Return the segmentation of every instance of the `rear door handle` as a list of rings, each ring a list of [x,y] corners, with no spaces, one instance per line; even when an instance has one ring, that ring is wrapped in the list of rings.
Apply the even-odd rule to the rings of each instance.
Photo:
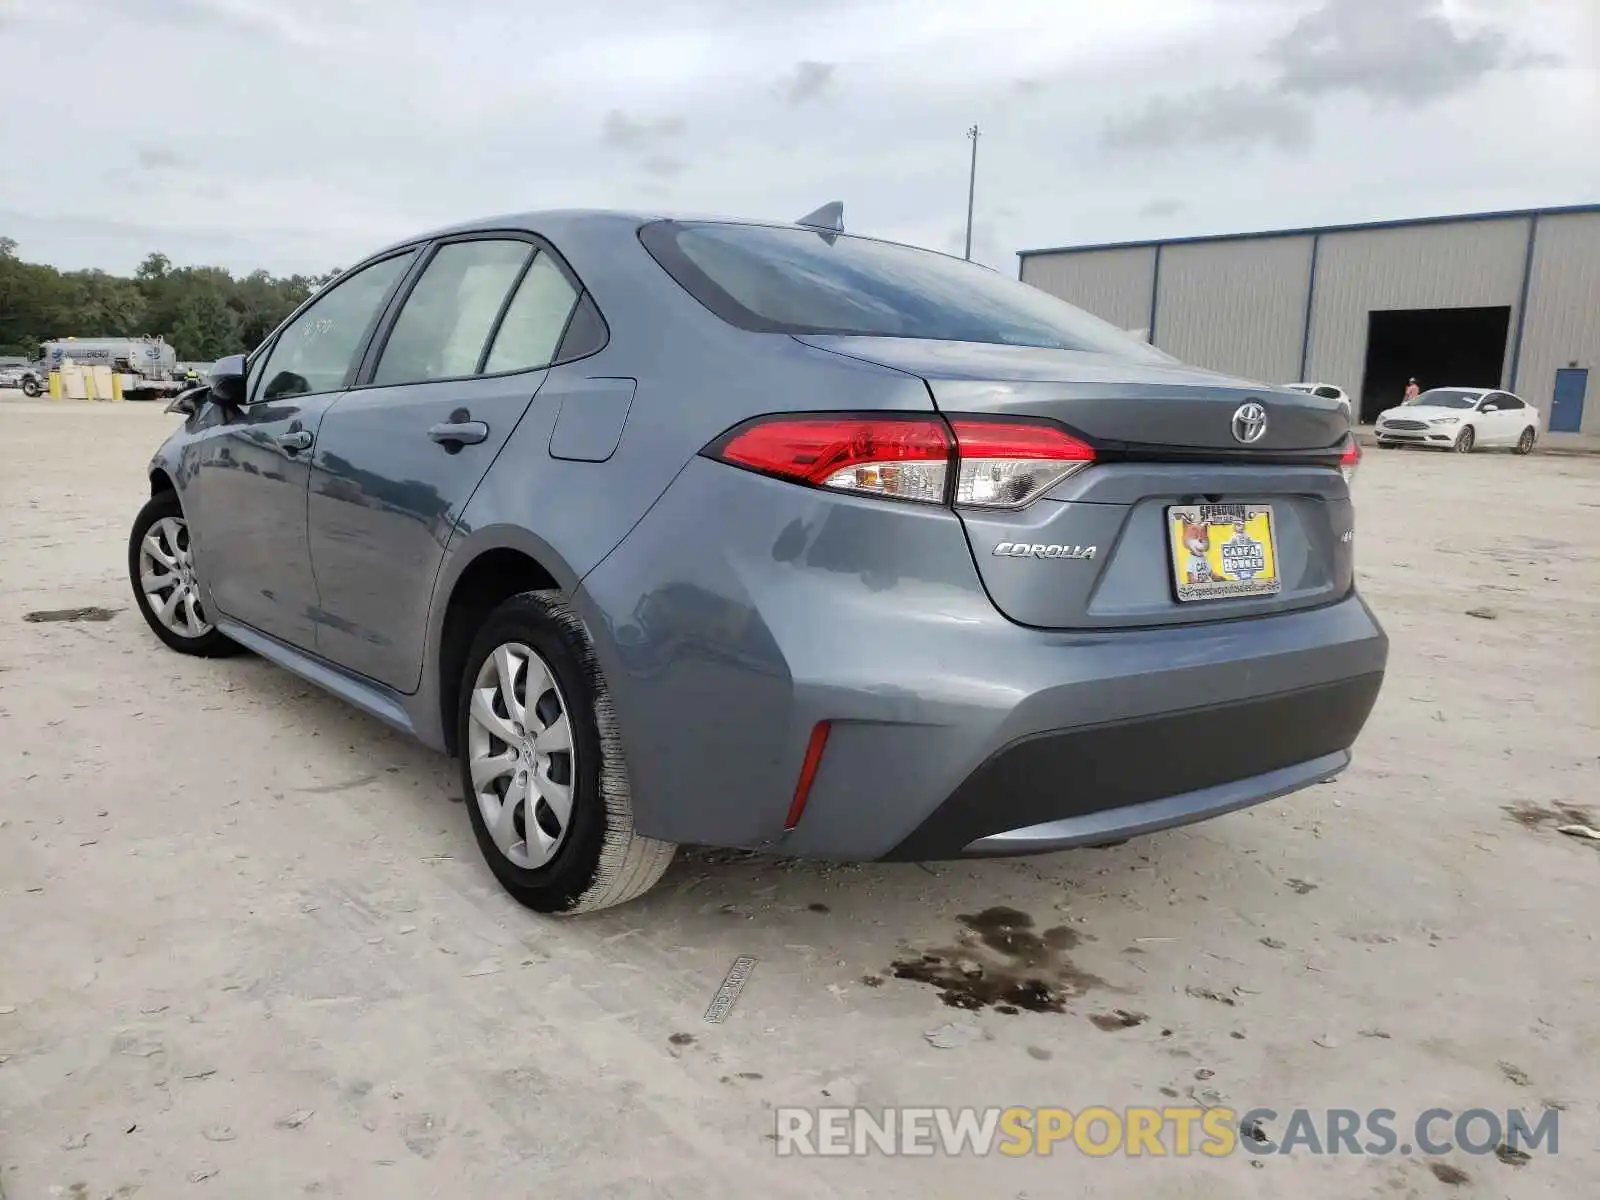
[[[276,444],[290,454],[296,453],[309,448],[313,441],[313,436],[309,431],[297,430],[275,437]]]
[[[463,445],[474,445],[484,442],[489,435],[489,427],[483,422],[463,419],[436,424],[428,429],[428,436],[434,442],[442,445],[450,452],[458,451]]]

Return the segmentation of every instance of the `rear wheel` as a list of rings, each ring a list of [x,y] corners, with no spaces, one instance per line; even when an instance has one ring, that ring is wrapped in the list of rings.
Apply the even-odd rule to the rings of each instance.
[[[129,575],[136,602],[150,627],[166,646],[181,653],[209,657],[240,653],[240,647],[215,629],[203,608],[193,560],[190,533],[177,495],[169,490],[155,495],[140,511],[131,530],[128,548]]]
[[[672,859],[676,845],[636,834],[625,761],[606,686],[580,621],[557,591],[540,591],[514,596],[490,614],[474,643],[464,669],[458,715],[462,784],[474,833],[492,873],[515,899],[538,912],[568,914],[605,908],[635,898],[655,884]]]
[[[1473,451],[1475,443],[1475,431],[1471,426],[1467,426],[1461,432],[1453,446],[1455,452],[1461,454],[1469,454]]]
[[[1519,455],[1529,455],[1533,449],[1536,441],[1536,434],[1533,426],[1528,426],[1523,432],[1515,445],[1514,452]]]

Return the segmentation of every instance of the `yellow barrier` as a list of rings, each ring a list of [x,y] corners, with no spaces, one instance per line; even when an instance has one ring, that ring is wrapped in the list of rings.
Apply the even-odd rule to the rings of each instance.
[[[51,370],[48,376],[48,394],[51,400],[61,401],[63,392],[61,376],[59,370]]]

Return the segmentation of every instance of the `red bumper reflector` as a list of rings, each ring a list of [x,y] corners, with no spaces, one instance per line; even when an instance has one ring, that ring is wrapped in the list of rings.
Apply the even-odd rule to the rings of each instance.
[[[796,786],[793,799],[786,818],[785,831],[794,829],[798,824],[804,811],[812,785],[823,755],[830,729],[830,721],[821,721],[814,727],[809,740]]]

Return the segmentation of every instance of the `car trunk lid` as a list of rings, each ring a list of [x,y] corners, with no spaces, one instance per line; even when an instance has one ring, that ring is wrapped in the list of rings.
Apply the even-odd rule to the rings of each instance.
[[[1051,418],[1096,446],[1097,462],[1021,510],[958,508],[981,579],[998,609],[1019,624],[1088,629],[1204,622],[1285,612],[1330,602],[1347,594],[1353,582],[1353,518],[1347,485],[1336,466],[1349,435],[1348,420],[1335,400],[1253,384],[1155,356],[1126,358],[1061,350],[854,336],[806,335],[799,339],[821,349],[906,371],[923,378],[938,409],[949,414]],[[1279,589],[1269,594],[1180,600],[1186,561],[1173,512],[1203,507],[1222,514],[1210,544],[1215,558],[1230,539],[1227,513],[1271,509],[1269,552]],[[1259,404],[1266,426],[1252,442],[1235,435],[1245,407]]]
[[[813,346],[904,371],[924,379],[940,411],[1051,417],[1101,445],[1135,457],[1139,450],[1180,450],[1186,458],[1205,451],[1223,451],[1227,460],[1269,457],[1285,451],[1337,453],[1349,425],[1336,400],[1249,382],[1185,365],[1153,351],[1150,359],[1041,348],[861,336],[803,335],[798,339]],[[1259,403],[1266,412],[1266,428],[1259,440],[1245,445],[1233,436],[1233,414],[1246,403]]]

